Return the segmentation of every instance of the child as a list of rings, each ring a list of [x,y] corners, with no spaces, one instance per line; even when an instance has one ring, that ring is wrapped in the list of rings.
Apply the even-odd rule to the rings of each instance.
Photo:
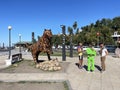
[[[83,50],[82,43],[79,43],[79,45],[77,49],[78,50],[79,60],[79,68],[82,69],[83,68],[82,63],[83,65]]]

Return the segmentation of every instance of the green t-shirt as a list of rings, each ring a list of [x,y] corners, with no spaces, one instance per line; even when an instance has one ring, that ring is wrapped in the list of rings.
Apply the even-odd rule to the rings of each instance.
[[[92,56],[96,56],[96,51],[95,50],[91,48],[87,48],[87,50],[86,50],[88,57],[89,55]]]

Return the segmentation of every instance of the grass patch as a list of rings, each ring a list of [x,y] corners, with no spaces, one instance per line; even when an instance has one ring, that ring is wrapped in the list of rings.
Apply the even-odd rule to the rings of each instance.
[[[52,55],[51,53],[51,56],[62,56],[62,50],[54,50]],[[77,50],[73,50],[73,57],[78,57],[78,54]],[[66,50],[66,56],[69,57],[70,55],[70,50]],[[84,51],[83,53],[84,57],[87,57],[87,53]],[[40,55],[46,56],[46,53],[41,52]],[[98,53],[97,54],[98,56]]]
[[[54,50],[52,55],[51,53],[51,56],[62,56],[62,50]],[[73,56],[76,56],[74,57],[78,56],[78,55],[77,51],[73,50]],[[68,56],[70,56],[70,51],[66,50],[66,56],[70,57]],[[41,52],[40,55],[46,56],[46,53]]]
[[[69,90],[69,87],[66,81],[61,82],[53,81],[54,82],[46,81],[20,81],[16,83],[23,83],[21,84],[30,83],[39,83],[37,84],[46,83],[50,84],[53,83],[63,83],[65,90]]]
[[[17,62],[13,64],[12,64],[8,67],[4,68],[4,70],[7,69],[14,69],[14,68],[19,66],[19,65],[23,63],[24,60],[22,60]]]
[[[65,90],[69,90],[69,87],[66,81],[63,82]]]
[[[1,69],[0,70],[1,73],[44,73],[42,72],[46,73],[50,73],[48,72],[55,73],[57,72],[58,73],[66,72],[69,64],[71,63],[67,62],[59,62],[62,68],[63,69],[59,70],[53,71],[55,70],[51,71],[46,70],[48,71],[46,71],[39,68],[36,68],[36,65],[33,60],[25,60],[21,61],[11,65],[11,66]]]
[[[16,83],[16,84],[30,84],[31,83],[31,84],[60,84],[61,85],[62,84],[64,88],[64,90],[69,90],[69,87],[66,81],[58,81],[58,82],[57,81],[18,81],[18,82],[2,82],[2,81],[0,82],[2,84],[2,83],[6,83],[8,86],[9,84],[12,85],[12,84],[14,85]],[[60,83],[62,83],[60,84]]]
[[[50,83],[48,84],[53,83],[59,83],[55,81],[54,82],[46,81],[20,81],[16,83],[23,83],[21,84],[28,83],[40,83],[38,84],[43,83]]]

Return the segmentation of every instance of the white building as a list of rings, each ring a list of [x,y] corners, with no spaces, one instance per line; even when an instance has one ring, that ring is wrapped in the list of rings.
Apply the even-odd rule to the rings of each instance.
[[[120,41],[120,34],[119,36],[117,31],[113,33],[115,34],[111,36],[114,37],[112,38],[116,41]]]

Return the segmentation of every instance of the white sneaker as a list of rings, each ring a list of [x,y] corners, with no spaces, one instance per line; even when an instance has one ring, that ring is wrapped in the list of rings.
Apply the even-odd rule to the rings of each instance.
[[[90,71],[87,71],[87,73],[90,73]]]
[[[105,71],[106,70],[101,70],[101,73],[104,73]]]

